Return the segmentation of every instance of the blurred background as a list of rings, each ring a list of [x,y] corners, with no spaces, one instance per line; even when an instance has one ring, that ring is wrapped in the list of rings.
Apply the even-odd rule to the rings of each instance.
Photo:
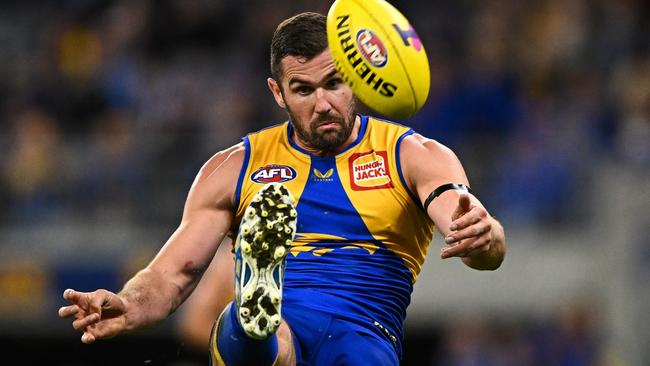
[[[444,242],[436,236],[416,287],[406,323],[405,365],[649,365],[650,361],[650,168],[650,3],[642,0],[525,0],[463,1],[390,1],[408,17],[423,41],[432,67],[432,88],[426,107],[412,119],[400,121],[454,149],[465,166],[474,191],[506,228],[509,252],[502,267],[494,273],[474,272],[455,260],[440,261],[437,252]],[[178,336],[175,317],[153,328],[86,347],[68,322],[56,316],[64,288],[120,290],[122,283],[148,262],[179,223],[187,190],[199,168],[213,153],[238,142],[244,134],[286,119],[267,89],[269,41],[278,22],[299,11],[328,11],[329,1],[165,0],[156,1],[44,0],[0,3],[0,347],[5,355],[15,354],[20,364],[81,365],[207,365],[207,353],[186,347]]]

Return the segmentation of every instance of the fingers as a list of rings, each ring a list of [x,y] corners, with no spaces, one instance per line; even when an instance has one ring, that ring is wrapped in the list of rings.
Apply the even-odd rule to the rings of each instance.
[[[456,223],[451,225],[450,227],[453,231],[445,237],[445,241],[447,244],[451,244],[461,240],[480,236],[491,231],[491,224],[488,220],[484,220],[485,217],[481,217],[477,215],[475,216],[471,216],[464,218],[460,224]]]
[[[468,194],[463,192],[459,196],[459,207],[461,207],[464,211],[468,211],[470,207],[470,199]]]
[[[491,247],[490,245],[491,241],[490,237],[487,235],[485,235],[480,237],[468,239],[458,244],[445,248],[441,249],[440,254],[441,258],[444,259],[452,257],[470,257],[489,251]]]
[[[70,289],[66,289],[63,294],[64,298],[78,307],[82,311],[101,314],[103,305],[105,304],[109,305],[115,301],[110,297],[110,293],[104,290],[98,290],[91,292],[80,292]],[[73,311],[71,310],[65,310],[64,313],[67,311]]]
[[[58,311],[58,313],[59,317],[63,318],[67,318],[76,314],[79,313],[79,307],[76,305],[69,305],[71,306],[67,306],[61,307]]]
[[[124,303],[119,297],[112,293],[104,290],[97,290],[96,292],[101,295],[93,304],[99,309],[100,307],[103,311],[124,312]]]
[[[63,318],[75,316],[77,318],[72,323],[73,329],[81,331],[86,331],[88,327],[100,321],[101,317],[101,306],[97,306],[97,303],[101,303],[102,300],[100,296],[93,296],[93,293],[86,293],[80,292],[70,289],[66,289],[63,294],[63,298],[72,303],[72,305],[61,307],[58,312],[58,315]],[[88,336],[85,337],[89,340]]]
[[[458,198],[458,205],[452,215],[452,220],[455,220],[461,217],[466,213],[470,211],[471,207],[471,201],[468,194],[464,192],[461,192]]]
[[[470,241],[466,241],[466,243],[461,243],[448,247],[441,249],[440,253],[441,259],[445,259],[453,257],[461,257],[465,256],[466,251],[467,252],[469,244]]]
[[[455,219],[450,226],[451,231],[444,239],[447,244],[452,246],[441,249],[440,255],[442,259],[453,257],[466,257],[473,256],[488,251],[490,247],[492,225],[489,219],[487,212],[484,208],[475,206],[467,213]],[[462,203],[463,199],[459,199],[459,209],[468,203]]]
[[[473,207],[463,215],[456,217],[452,216],[452,222],[450,226],[450,230],[454,231],[462,229],[474,224],[479,221],[483,219],[487,218],[488,214],[486,210],[481,207],[477,206]]]
[[[482,245],[475,245],[469,246],[467,251],[463,257],[472,257],[489,251],[491,248],[490,240],[485,241],[487,242],[480,244]]]
[[[76,315],[83,316],[82,312],[85,311],[84,308],[86,304],[82,301],[82,293],[75,291],[71,289],[66,289],[63,293],[63,298],[68,301],[74,305],[64,306],[58,309],[58,313],[59,317],[63,318],[67,318]]]
[[[96,313],[94,313],[86,316],[77,320],[73,321],[72,325],[75,330],[80,330],[78,331],[84,330],[88,327],[97,323],[101,318],[100,314]]]
[[[82,332],[81,341],[86,344],[94,343],[96,340],[114,336],[124,330],[124,318],[119,318],[124,312],[124,305],[117,295],[105,290],[98,290],[91,292],[80,292],[70,289],[66,289],[63,294],[64,299],[65,299],[73,304],[61,307],[58,311],[58,315],[63,318],[73,317],[76,319],[71,323],[74,329]]]
[[[84,332],[81,338],[81,341],[85,344],[91,344],[95,342],[96,338],[92,333],[88,332]]]
[[[76,303],[80,302],[82,297],[83,293],[78,292],[73,290],[74,289],[66,289],[63,294],[63,298],[68,301],[72,303]]]
[[[98,300],[94,293],[88,293],[80,292],[70,289],[66,289],[63,293],[63,298],[73,304],[72,305],[61,307],[58,312],[60,317],[69,317],[75,315],[79,318],[85,316],[89,313],[101,312],[101,309],[97,309],[94,303],[102,300]]]
[[[88,344],[93,343],[97,340],[110,338],[115,336],[120,333],[124,330],[124,323],[123,319],[106,319],[96,323],[91,324],[83,330],[83,334],[81,338],[81,342]]]

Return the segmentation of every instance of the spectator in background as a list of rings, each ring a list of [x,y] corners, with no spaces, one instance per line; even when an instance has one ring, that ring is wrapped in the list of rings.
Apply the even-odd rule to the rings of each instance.
[[[12,123],[12,137],[8,139],[10,145],[4,157],[3,169],[1,177],[9,195],[10,218],[13,222],[23,224],[38,224],[53,218],[56,213],[58,197],[61,192],[61,176],[65,169],[61,153],[61,136],[56,121],[43,111],[36,109],[27,109],[19,114]]]
[[[136,139],[133,120],[128,111],[112,110],[101,116],[95,124],[91,132],[92,150],[84,154],[77,155],[78,165],[84,168],[77,170],[79,185],[79,194],[80,202],[86,211],[94,209],[101,211],[119,210],[118,217],[133,218],[137,215],[128,215],[130,209],[136,209],[133,204],[138,201],[136,196],[144,194],[144,185],[145,163],[140,156]],[[101,205],[96,205],[95,202],[105,202]]]
[[[434,356],[430,365],[451,366],[534,366],[534,349],[529,341],[524,328],[516,324],[502,324],[482,318],[481,314],[470,314],[460,319],[455,319],[449,323],[445,332],[445,336],[438,349],[434,352]]]
[[[618,156],[626,163],[646,171],[650,164],[650,51],[646,54],[637,56],[628,63],[622,64],[619,69],[617,77],[615,81],[617,93],[620,99],[620,131],[615,142],[615,149]]]

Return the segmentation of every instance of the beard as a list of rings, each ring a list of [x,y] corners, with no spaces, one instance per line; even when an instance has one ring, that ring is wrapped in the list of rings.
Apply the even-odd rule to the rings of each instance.
[[[356,112],[355,109],[355,101],[353,97],[348,107],[348,115],[342,117],[329,114],[322,114],[306,124],[299,120],[287,104],[286,108],[297,136],[304,144],[311,148],[318,150],[324,155],[332,155],[339,151],[340,149],[350,136],[354,128]],[[318,127],[324,122],[334,122],[341,127],[337,129],[329,129],[323,132],[318,131]]]

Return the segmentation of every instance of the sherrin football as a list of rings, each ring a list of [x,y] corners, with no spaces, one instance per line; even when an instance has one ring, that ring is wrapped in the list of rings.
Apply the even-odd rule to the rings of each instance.
[[[390,118],[397,119],[404,119],[412,116],[422,108],[428,96],[430,85],[430,70],[427,56],[419,37],[405,16],[385,0],[336,0],[330,8],[327,17],[327,34],[329,47],[337,70],[359,99],[368,107]]]

